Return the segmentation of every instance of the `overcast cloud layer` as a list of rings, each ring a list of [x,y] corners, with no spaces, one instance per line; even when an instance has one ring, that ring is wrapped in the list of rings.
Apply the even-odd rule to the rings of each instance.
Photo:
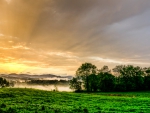
[[[19,73],[21,72],[26,73],[26,72],[37,73],[69,74],[73,75],[78,67],[85,62],[90,62],[94,64],[100,69],[103,65],[107,65],[111,68],[116,65],[125,64],[130,64],[142,66],[149,66],[150,64],[150,17],[150,0],[35,0],[0,0],[0,65],[2,72],[14,72]]]

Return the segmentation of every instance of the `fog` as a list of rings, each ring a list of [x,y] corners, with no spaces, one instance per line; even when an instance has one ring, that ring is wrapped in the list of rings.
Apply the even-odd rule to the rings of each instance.
[[[55,90],[63,92],[61,91],[70,92],[72,91],[69,87],[69,85],[39,85],[35,84],[37,85],[23,83],[16,83],[13,88],[29,88],[42,90],[53,91]]]

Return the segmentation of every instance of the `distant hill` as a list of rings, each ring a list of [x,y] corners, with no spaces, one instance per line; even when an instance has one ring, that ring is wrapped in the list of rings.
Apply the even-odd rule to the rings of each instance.
[[[59,80],[68,80],[72,79],[73,76],[61,76],[50,74],[36,75],[21,74],[12,73],[10,74],[0,74],[0,78],[1,77],[5,78],[9,80],[56,80],[54,79]]]

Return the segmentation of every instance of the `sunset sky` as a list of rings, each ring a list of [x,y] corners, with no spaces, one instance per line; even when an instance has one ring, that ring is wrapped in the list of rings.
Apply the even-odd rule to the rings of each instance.
[[[74,75],[76,70],[82,63],[86,62],[90,62],[100,68],[104,65],[108,65],[111,69],[117,65],[123,64],[127,65],[128,64],[138,65],[144,67],[150,67],[150,0],[0,0],[0,73],[15,73],[48,74],[48,73],[62,75]]]

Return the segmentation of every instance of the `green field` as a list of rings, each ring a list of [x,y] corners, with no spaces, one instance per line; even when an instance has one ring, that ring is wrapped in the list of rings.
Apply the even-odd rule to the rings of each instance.
[[[1,88],[0,91],[0,113],[116,113],[129,112],[146,113],[150,113],[150,92],[126,92],[120,93],[116,92],[103,93],[83,93],[63,92],[55,92],[45,91],[30,89]]]

